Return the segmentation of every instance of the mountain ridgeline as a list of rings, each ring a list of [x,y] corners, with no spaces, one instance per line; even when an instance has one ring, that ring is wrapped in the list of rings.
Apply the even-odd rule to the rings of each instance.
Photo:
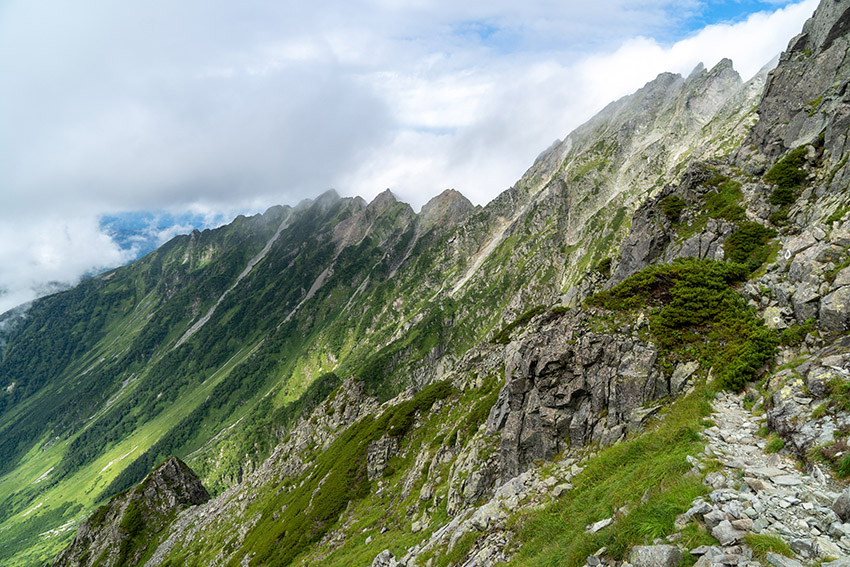
[[[724,541],[707,511],[690,513],[717,480],[710,462],[698,462],[715,391],[741,392],[761,412],[773,437],[811,470],[827,467],[837,479],[850,474],[850,461],[842,458],[850,409],[850,197],[847,174],[850,66],[850,0],[825,0],[773,68],[744,83],[727,60],[684,76],[665,74],[613,104],[543,153],[519,181],[485,206],[475,206],[455,190],[446,190],[416,213],[386,190],[369,203],[329,192],[293,207],[277,207],[219,228],[178,237],[134,263],[88,279],[72,289],[40,299],[0,325],[0,565],[164,565],[528,565],[641,564],[639,547],[667,537],[686,552],[703,544],[758,561],[757,539]],[[792,554],[805,561],[850,555],[850,549],[828,522],[821,537],[775,532],[793,544]]]

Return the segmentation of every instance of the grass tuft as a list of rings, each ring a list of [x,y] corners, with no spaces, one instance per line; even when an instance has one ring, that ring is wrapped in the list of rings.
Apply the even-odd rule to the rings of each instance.
[[[777,453],[784,448],[785,442],[782,438],[772,433],[768,438],[765,448],[765,453]]]
[[[772,552],[788,557],[793,557],[793,551],[780,537],[767,534],[762,534],[748,533],[745,537],[746,544],[752,548],[754,556],[764,561],[767,553]]]
[[[695,454],[701,449],[698,434],[700,420],[711,413],[710,390],[705,386],[700,386],[688,396],[677,401],[655,428],[636,438],[604,449],[588,462],[586,469],[573,480],[573,489],[568,497],[554,502],[543,511],[520,516],[517,521],[522,546],[511,565],[533,567],[556,564],[577,567],[583,565],[586,557],[604,546],[615,559],[624,559],[631,547],[672,533],[675,517],[686,510],[695,498],[708,492],[699,477],[685,474],[692,468],[685,458],[690,454]],[[604,518],[614,516],[624,505],[632,510],[626,515],[619,517],[614,528],[591,534],[585,532],[585,526]]]

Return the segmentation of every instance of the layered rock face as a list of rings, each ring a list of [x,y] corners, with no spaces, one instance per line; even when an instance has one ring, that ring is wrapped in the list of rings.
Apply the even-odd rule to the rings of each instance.
[[[176,457],[171,457],[156,469],[135,489],[117,496],[93,514],[79,529],[73,543],[60,554],[53,563],[54,567],[122,566],[137,565],[148,551],[152,551],[164,531],[172,522],[176,514],[183,510],[210,500],[210,496],[193,471]]]
[[[629,327],[607,333],[593,332],[589,326],[594,314],[584,310],[569,313],[535,329],[536,333],[509,345],[505,357],[505,384],[489,416],[488,430],[501,432],[501,474],[504,479],[509,479],[524,471],[535,461],[549,460],[566,449],[594,443],[608,445],[622,438],[626,431],[636,428],[653,410],[644,408],[645,404],[671,394],[669,380],[656,368],[657,348],[651,343],[637,338],[637,330]]]

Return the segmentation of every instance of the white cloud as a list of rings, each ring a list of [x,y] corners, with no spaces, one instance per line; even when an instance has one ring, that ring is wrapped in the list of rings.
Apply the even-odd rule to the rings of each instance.
[[[0,227],[0,258],[2,284],[0,296],[0,314],[47,291],[51,291],[57,282],[74,282],[87,273],[124,263],[128,258],[111,239],[100,231],[96,217],[65,217],[51,213],[36,218],[20,219],[13,223],[3,223]]]
[[[246,0],[236,3],[152,0],[142,3],[7,0],[0,4],[0,211],[0,285],[18,300],[32,287],[49,280],[73,281],[94,267],[124,260],[117,248],[96,231],[98,214],[138,209],[261,210],[276,203],[294,203],[334,186],[341,194],[372,196],[388,186],[417,206],[446,187],[455,187],[482,204],[513,183],[539,152],[615,98],[631,92],[662,71],[688,72],[699,60],[709,64],[730,56],[747,76],[782,49],[816,5],[810,0],[732,25],[714,25],[675,43],[704,4],[696,0],[600,0],[593,2],[486,0],[346,0],[316,4]]]
[[[739,23],[710,26],[687,38],[668,45],[647,37],[628,38],[615,50],[590,54],[576,60],[549,56],[543,59],[525,55],[504,58],[487,67],[475,69],[473,76],[448,74],[420,85],[412,99],[425,102],[425,109],[443,106],[465,109],[461,120],[451,112],[427,114],[430,120],[421,120],[435,132],[404,130],[387,145],[374,149],[374,155],[341,184],[351,194],[372,195],[387,186],[419,206],[437,191],[450,187],[458,189],[474,201],[484,204],[519,178],[541,151],[557,138],[561,138],[613,100],[636,90],[666,70],[686,75],[701,61],[709,68],[727,56],[746,81],[785,47],[817,5],[817,0],[808,0],[768,13],[757,13]],[[456,98],[428,97],[432,84],[440,85],[439,94],[449,93]],[[475,91],[464,87],[475,83]]]

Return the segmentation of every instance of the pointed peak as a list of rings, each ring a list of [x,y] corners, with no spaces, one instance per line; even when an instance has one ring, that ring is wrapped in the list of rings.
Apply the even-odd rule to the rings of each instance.
[[[369,204],[370,207],[381,205],[388,203],[392,204],[398,202],[397,199],[389,188],[383,191],[377,195],[375,197]]]
[[[740,75],[734,67],[732,60],[728,58],[723,58],[708,72],[708,76],[713,78],[716,77],[726,77],[735,79],[737,81],[741,81]]]
[[[436,224],[451,226],[459,222],[475,209],[475,206],[463,195],[459,191],[452,189],[448,189],[429,200],[422,208],[418,216],[418,220],[420,229],[426,229]]]
[[[724,57],[712,68],[711,72],[713,73],[728,69],[734,69],[734,65],[732,60]]]
[[[706,68],[703,62],[699,62],[689,74],[687,78],[688,82],[689,81],[693,80],[701,75],[706,72]]]
[[[335,201],[340,199],[339,195],[335,189],[331,188],[324,192],[316,198],[315,202]]]
[[[423,213],[428,210],[448,204],[459,202],[463,204],[467,204],[471,207],[473,207],[472,203],[461,193],[454,189],[446,189],[438,195],[430,199],[422,208]]]

